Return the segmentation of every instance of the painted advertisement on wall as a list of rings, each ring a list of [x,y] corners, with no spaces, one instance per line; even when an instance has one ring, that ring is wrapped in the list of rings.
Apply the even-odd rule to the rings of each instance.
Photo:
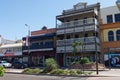
[[[0,49],[0,56],[9,56],[7,57],[13,56],[17,56],[22,55],[22,50],[19,50],[19,48],[2,48],[4,49]]]
[[[120,67],[120,53],[116,53],[112,52],[109,54],[107,53],[104,54],[105,66],[107,66],[111,65],[113,67]],[[109,55],[110,55],[110,59],[109,59]],[[109,61],[110,60],[110,63]]]

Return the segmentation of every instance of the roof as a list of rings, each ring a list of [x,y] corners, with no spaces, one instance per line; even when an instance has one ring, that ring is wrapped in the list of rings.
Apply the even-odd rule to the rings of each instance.
[[[12,44],[9,44],[1,45],[0,48],[9,48],[18,47],[22,47],[22,43],[16,43]]]
[[[47,34],[35,35],[33,37],[33,35],[29,37],[31,42],[32,39],[33,40],[41,40],[45,39],[52,38],[55,36],[55,33],[49,33],[51,34]],[[26,40],[26,37],[23,37],[23,40]]]
[[[51,33],[55,33],[56,32],[56,28],[52,28],[50,29],[46,29],[42,30],[32,31],[31,34],[32,36],[35,35],[47,34]]]

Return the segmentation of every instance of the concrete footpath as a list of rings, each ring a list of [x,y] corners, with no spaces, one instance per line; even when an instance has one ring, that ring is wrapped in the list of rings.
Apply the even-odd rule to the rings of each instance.
[[[96,71],[92,71],[93,73],[89,75],[85,75],[83,76],[96,77],[112,77],[110,76],[116,77],[120,77],[120,69],[109,69],[111,70],[107,69],[103,69],[105,70],[100,70],[98,75],[97,76]],[[13,69],[9,68],[4,70],[6,71],[4,72],[8,73],[21,74],[21,72],[25,69]]]
[[[14,73],[18,74],[23,73],[21,72],[25,69],[18,69],[6,68],[5,71],[5,73]]]
[[[98,75],[96,73],[96,71],[92,71],[94,72],[90,75],[103,76],[104,78],[104,76],[113,77],[111,76],[116,77],[120,77],[120,69],[104,69],[106,70],[102,70],[98,72]]]

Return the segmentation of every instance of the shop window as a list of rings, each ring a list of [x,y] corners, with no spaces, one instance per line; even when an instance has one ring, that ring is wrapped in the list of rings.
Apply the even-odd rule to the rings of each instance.
[[[120,30],[117,30],[116,33],[116,38],[118,42],[120,39]]]
[[[107,15],[107,23],[112,23],[113,22],[113,18],[112,15]]]
[[[108,34],[108,41],[114,41],[114,35],[113,31],[109,31]]]

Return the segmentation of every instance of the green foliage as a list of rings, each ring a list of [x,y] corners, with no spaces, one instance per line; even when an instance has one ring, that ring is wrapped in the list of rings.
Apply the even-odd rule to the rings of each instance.
[[[88,75],[89,73],[89,75],[93,73],[91,72],[87,72]]]
[[[75,41],[72,45],[73,49],[74,59],[75,62],[75,58],[77,51],[77,46],[82,46],[81,50],[83,51],[84,47],[83,43],[81,42]],[[82,55],[82,54],[81,53],[81,55]]]
[[[3,66],[0,66],[0,75],[1,77],[5,75],[4,74],[5,71]]]
[[[47,58],[49,59],[46,59],[45,63],[45,67],[43,71],[45,73],[51,72],[52,70],[57,69],[58,69],[58,65],[56,61],[52,58]]]
[[[22,73],[27,72],[31,69],[29,68],[25,68]]]
[[[86,57],[82,58],[81,57],[80,64],[84,64],[89,63],[89,59]]]
[[[31,71],[35,74],[40,74],[38,73],[42,72],[42,70],[38,68],[36,68]]]
[[[28,68],[24,69],[25,70],[21,73],[30,74],[40,74],[38,73],[42,72],[42,70],[38,68],[33,69]]]
[[[56,69],[52,71],[51,70],[51,74],[55,74],[60,75],[65,74],[65,71],[61,69]]]
[[[71,75],[77,75],[78,74],[76,70],[70,70],[69,73]]]
[[[70,64],[79,64],[79,62],[77,61],[75,61]]]
[[[56,69],[52,71],[51,71],[50,75],[51,74],[64,75],[72,75],[83,74],[83,72],[79,70],[66,70],[60,69]]]
[[[81,70],[77,70],[78,75],[79,74],[83,74],[83,73]]]
[[[71,70],[65,69],[67,70],[61,69],[56,69],[52,70],[50,73],[49,71],[50,74],[61,75],[72,75],[85,74],[89,74],[89,75],[93,73],[91,72],[84,72],[84,73],[80,70]],[[44,73],[41,71],[44,71],[38,68],[33,69],[27,68],[25,69],[24,70],[22,73],[27,74],[37,74]]]

